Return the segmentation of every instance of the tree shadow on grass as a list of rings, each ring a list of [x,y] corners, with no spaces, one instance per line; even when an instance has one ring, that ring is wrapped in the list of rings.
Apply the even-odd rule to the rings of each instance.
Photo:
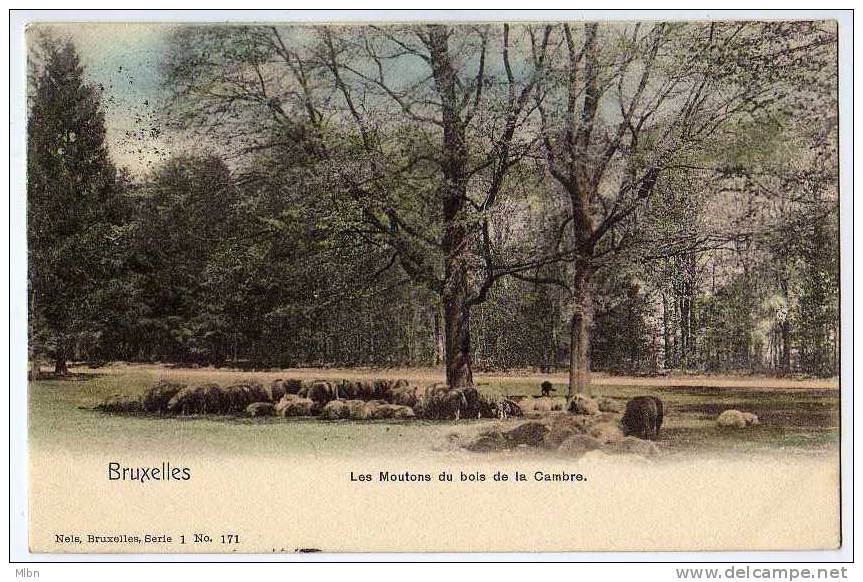
[[[40,382],[45,381],[60,382],[64,381],[75,382],[81,382],[88,381],[103,375],[95,372],[76,372],[74,373],[61,374],[47,373],[40,373],[37,377],[28,379],[32,382],[36,381]]]

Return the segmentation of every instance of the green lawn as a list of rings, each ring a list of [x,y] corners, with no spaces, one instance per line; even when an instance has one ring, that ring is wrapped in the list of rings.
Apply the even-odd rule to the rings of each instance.
[[[77,375],[65,379],[41,380],[30,383],[30,436],[32,445],[67,448],[72,450],[161,451],[172,454],[220,452],[247,455],[315,454],[326,453],[431,454],[453,432],[472,433],[495,421],[432,422],[428,421],[325,422],[312,419],[252,419],[225,417],[160,418],[115,416],[95,411],[91,408],[109,396],[139,394],[162,375],[191,382],[213,381],[226,383],[253,376],[266,383],[280,374],[213,371],[155,370],[151,367],[126,366],[104,370],[76,370]],[[668,454],[708,451],[734,453],[783,450],[789,453],[809,453],[833,450],[838,442],[839,391],[834,388],[788,387],[772,388],[768,379],[753,387],[710,386],[709,377],[699,386],[676,385],[673,378],[661,386],[644,386],[635,378],[632,385],[621,382],[594,387],[594,393],[623,399],[642,394],[656,394],[663,399],[667,411],[659,446]],[[531,395],[537,393],[538,377],[496,377],[478,380],[482,391],[510,395]],[[756,413],[762,421],[759,426],[739,431],[725,431],[715,428],[714,418],[729,407]],[[565,389],[557,383],[558,395]]]

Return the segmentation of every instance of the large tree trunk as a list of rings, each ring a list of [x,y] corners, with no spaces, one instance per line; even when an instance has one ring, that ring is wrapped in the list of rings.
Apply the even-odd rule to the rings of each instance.
[[[461,388],[473,385],[470,333],[470,311],[465,301],[465,294],[456,288],[449,293],[445,293],[444,302],[445,326],[445,356],[447,384],[452,388]]]
[[[570,359],[569,382],[567,397],[571,399],[574,394],[583,394],[590,395],[590,331],[592,312],[591,294],[589,289],[591,269],[589,263],[579,261],[575,266],[574,289],[574,305],[570,328]]]
[[[68,375],[68,368],[65,348],[59,347],[55,355],[55,367],[54,371],[55,375]]]
[[[444,227],[442,249],[445,255],[445,277],[442,293],[445,335],[445,357],[447,382],[452,389],[473,385],[471,361],[470,328],[470,303],[468,295],[469,240],[465,214],[467,170],[467,148],[464,122],[460,115],[460,105],[454,68],[450,57],[448,45],[449,30],[445,26],[431,25],[428,29],[428,44],[433,75],[441,104],[441,119],[443,128],[441,166],[444,177],[441,193]]]

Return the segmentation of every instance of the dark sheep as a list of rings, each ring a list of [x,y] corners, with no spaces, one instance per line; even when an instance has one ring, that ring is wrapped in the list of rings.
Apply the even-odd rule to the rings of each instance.
[[[269,400],[272,402],[278,402],[287,392],[285,385],[285,381],[281,379],[275,379],[271,384],[268,391]]]
[[[621,423],[622,423],[624,436],[635,436],[639,438],[654,440],[658,439],[660,429],[663,419],[663,406],[661,400],[654,396],[640,396],[630,400],[627,404]]]
[[[202,386],[190,386],[182,389],[170,400],[167,406],[167,412],[171,414],[180,415],[187,415],[202,414],[206,412],[204,393]]]
[[[224,414],[226,411],[225,392],[220,385],[213,383],[202,385],[202,395],[205,411],[210,414]]]
[[[349,380],[344,380],[337,386],[338,398],[346,400],[353,400],[358,398],[359,390],[357,384],[359,383]]]
[[[479,412],[478,416],[481,418],[493,418],[504,419],[514,417],[522,417],[523,413],[519,405],[514,401],[510,399],[497,396],[491,396],[479,395],[477,405]]]
[[[381,399],[389,401],[394,382],[390,380],[382,379],[378,379],[373,382],[373,397],[377,399]]]
[[[231,385],[223,389],[225,393],[223,411],[226,413],[243,413],[249,404],[256,402],[269,402],[269,392],[260,384],[254,381],[247,381]]]
[[[429,419],[453,419],[458,420],[468,408],[468,401],[463,390],[459,389],[451,389],[445,385],[435,385],[428,388],[422,400],[418,405],[418,409],[420,410],[423,417]]]
[[[318,404],[322,406],[333,400],[335,400],[337,395],[334,387],[329,382],[321,381],[315,381],[309,388],[306,397]]]
[[[243,383],[251,401],[252,402],[266,402],[271,401],[271,395],[270,391],[257,381],[253,380],[250,380]]]
[[[283,381],[283,384],[286,394],[298,395],[303,386],[303,382],[298,379],[288,379]]]
[[[168,412],[168,405],[172,398],[181,390],[187,386],[165,380],[161,380],[149,389],[145,394],[142,400],[142,405],[145,412],[163,414]]]
[[[375,398],[374,393],[375,392],[373,383],[369,381],[357,381],[354,385],[356,391],[355,398],[363,400],[370,400]]]

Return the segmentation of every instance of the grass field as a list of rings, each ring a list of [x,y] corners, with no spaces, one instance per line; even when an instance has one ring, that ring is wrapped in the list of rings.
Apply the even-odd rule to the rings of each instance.
[[[276,378],[354,378],[403,377],[420,384],[441,381],[440,370],[414,369],[360,370],[313,369],[249,372],[220,369],[174,369],[153,365],[116,365],[98,369],[74,368],[69,378],[38,380],[30,384],[29,430],[31,445],[72,450],[158,451],[173,453],[263,455],[353,455],[365,452],[384,455],[437,455],[452,432],[468,435],[498,421],[482,420],[451,422],[414,421],[328,422],[311,419],[252,419],[225,417],[154,418],[107,415],[91,409],[108,396],[139,394],[161,377],[190,383],[213,382],[225,384],[249,377],[266,383]],[[738,454],[779,451],[793,455],[835,451],[839,435],[839,391],[836,381],[795,381],[753,377],[711,376],[688,376],[657,378],[631,378],[594,375],[593,394],[626,398],[642,394],[660,395],[667,409],[659,446],[664,454],[673,456],[704,452]],[[552,379],[560,395],[564,392],[565,375],[508,374],[479,374],[476,380],[482,392],[510,395],[533,395],[542,379]],[[729,407],[758,414],[762,424],[745,430],[723,432],[713,424],[718,414]]]

